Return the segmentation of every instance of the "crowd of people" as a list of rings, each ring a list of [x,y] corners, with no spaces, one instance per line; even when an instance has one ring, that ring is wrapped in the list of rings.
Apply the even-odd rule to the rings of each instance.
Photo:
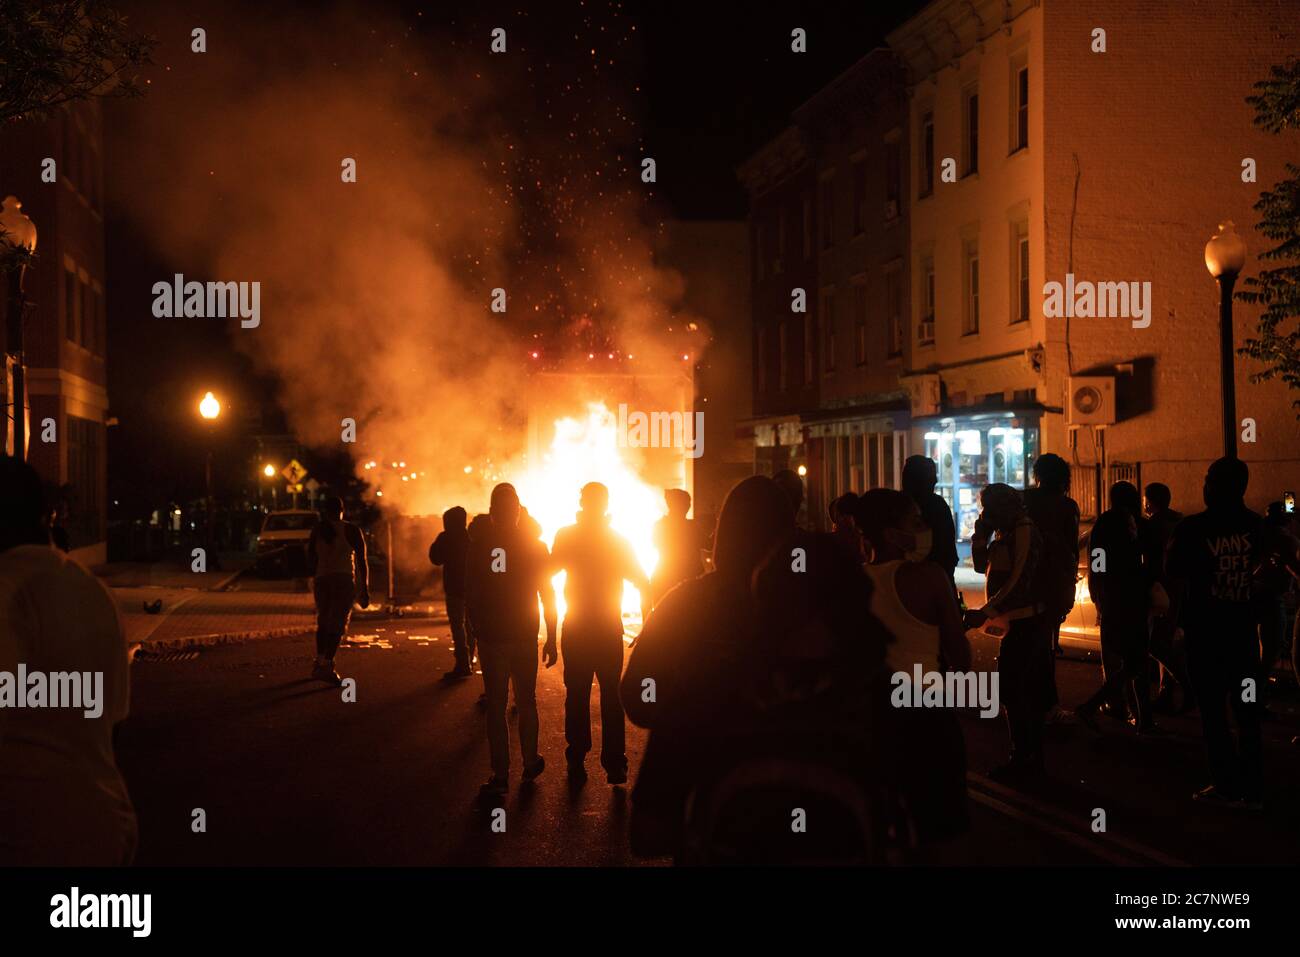
[[[1260,722],[1269,680],[1288,626],[1286,598],[1300,572],[1296,531],[1279,503],[1263,518],[1245,506],[1249,469],[1234,457],[1213,462],[1204,478],[1204,510],[1185,518],[1172,508],[1169,487],[1118,482],[1109,491],[1109,506],[1084,535],[1066,461],[1047,453],[1034,461],[1032,486],[1022,491],[998,482],[984,487],[970,545],[973,570],[986,576],[985,601],[969,609],[955,580],[959,548],[951,506],[936,490],[936,463],[914,455],[902,467],[903,488],[844,494],[829,504],[830,533],[802,528],[803,482],[792,470],[743,480],[729,495],[719,516],[708,571],[701,557],[707,538],[691,526],[687,493],[670,489],[656,539],[661,557],[654,579],[646,581],[627,543],[608,528],[608,493],[596,483],[584,488],[578,522],[558,535],[550,556],[534,529],[518,528],[519,502],[511,486],[498,485],[481,535],[462,531],[464,511],[454,509],[430,557],[443,566],[457,657],[454,675],[464,675],[476,641],[486,685],[493,774],[483,794],[496,797],[508,788],[506,684],[514,682],[525,780],[540,774],[534,696],[539,601],[547,637],[541,655],[549,668],[557,659],[557,628],[550,578],[558,570],[568,571],[563,635],[568,773],[580,778],[591,741],[589,698],[594,674],[601,687],[602,764],[613,784],[626,780],[623,715],[651,732],[634,794],[633,843],[647,854],[674,846],[702,785],[748,753],[738,738],[775,722],[794,699],[858,734],[865,781],[886,782],[919,837],[943,841],[965,829],[965,757],[961,731],[952,708],[894,713],[880,707],[891,674],[963,672],[971,667],[970,632],[996,638],[1000,702],[1010,753],[989,775],[1016,784],[1045,775],[1045,726],[1072,722],[1099,733],[1099,714],[1130,724],[1138,735],[1160,736],[1156,712],[1199,708],[1210,774],[1196,801],[1254,809],[1263,799]],[[1071,711],[1061,707],[1056,682],[1061,627],[1076,604],[1081,558],[1100,631],[1102,677],[1096,692]],[[619,598],[626,580],[644,596],[644,625],[624,669]]]
[[[1290,516],[1278,503],[1262,516],[1247,507],[1248,466],[1234,457],[1215,461],[1204,476],[1204,509],[1183,517],[1165,485],[1114,484],[1105,510],[1084,535],[1066,461],[1047,453],[1034,461],[1032,488],[994,483],[982,489],[970,546],[972,568],[985,576],[985,600],[969,609],[955,580],[959,551],[952,510],[936,489],[935,462],[915,455],[903,465],[903,488],[842,495],[829,504],[830,532],[806,528],[803,481],[792,471],[744,479],[728,493],[711,534],[690,518],[690,495],[670,489],[654,537],[661,558],[648,577],[629,544],[610,524],[608,489],[595,481],[581,488],[575,523],[558,531],[550,548],[511,484],[495,486],[485,515],[449,508],[428,556],[440,568],[455,651],[447,681],[468,680],[480,667],[491,773],[479,798],[492,807],[511,786],[510,695],[524,782],[544,773],[535,690],[539,663],[563,668],[567,773],[580,786],[593,748],[591,690],[599,685],[600,764],[611,786],[629,781],[625,720],[650,730],[632,794],[631,845],[638,855],[681,855],[704,830],[732,827],[732,842],[756,841],[772,830],[755,818],[721,811],[746,790],[835,804],[868,847],[883,834],[921,848],[947,847],[968,830],[965,746],[956,706],[900,707],[891,695],[899,676],[972,674],[971,633],[996,638],[999,705],[1008,732],[1008,759],[989,774],[1017,786],[1047,775],[1046,725],[1075,722],[1096,733],[1102,714],[1158,738],[1157,712],[1199,709],[1210,774],[1197,801],[1243,809],[1261,808],[1264,795],[1261,725],[1300,567],[1300,548]],[[0,710],[0,817],[21,826],[0,828],[0,856],[9,861],[129,862],[136,839],[134,814],[112,754],[111,727],[126,714],[127,656],[121,625],[105,587],[53,545],[39,481],[31,467],[3,458],[0,471],[0,670],[90,668],[107,676],[102,720],[88,721],[43,710]],[[342,500],[326,498],[308,548],[318,622],[314,678],[340,685],[334,661],[355,604],[369,605],[365,535],[345,518]],[[1061,627],[1074,605],[1082,565],[1100,623],[1102,681],[1072,712],[1062,708],[1055,682]],[[627,583],[642,596],[642,627],[628,651],[621,603]],[[552,580],[565,572],[562,623]]]

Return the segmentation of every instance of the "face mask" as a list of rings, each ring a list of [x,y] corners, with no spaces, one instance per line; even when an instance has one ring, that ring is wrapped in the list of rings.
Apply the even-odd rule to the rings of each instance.
[[[925,560],[931,551],[933,540],[932,530],[927,528],[914,534],[912,547],[905,550],[905,557],[907,561],[918,562]]]

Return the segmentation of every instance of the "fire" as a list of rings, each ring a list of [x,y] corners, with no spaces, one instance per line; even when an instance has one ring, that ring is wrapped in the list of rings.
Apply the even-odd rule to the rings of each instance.
[[[586,418],[563,417],[554,423],[554,439],[540,461],[512,479],[524,506],[543,528],[543,542],[552,546],[557,530],[574,522],[581,487],[592,480],[609,488],[611,527],[628,540],[647,576],[653,571],[659,557],[653,542],[653,525],[665,512],[661,490],[643,481],[623,456],[626,450],[619,447],[616,416],[601,402],[588,403]],[[622,605],[625,621],[640,626],[640,597],[635,588],[625,582]],[[560,573],[554,579],[560,615],[564,612],[563,594],[564,574]]]

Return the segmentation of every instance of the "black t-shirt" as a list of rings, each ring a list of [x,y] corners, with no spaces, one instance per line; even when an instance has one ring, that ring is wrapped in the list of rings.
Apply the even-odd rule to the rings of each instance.
[[[1252,612],[1254,572],[1260,561],[1265,535],[1263,518],[1243,506],[1202,512],[1185,518],[1173,531],[1166,558],[1166,570],[1169,578],[1183,582],[1186,588],[1180,619],[1181,626],[1189,633],[1218,634],[1254,633],[1254,620]]]

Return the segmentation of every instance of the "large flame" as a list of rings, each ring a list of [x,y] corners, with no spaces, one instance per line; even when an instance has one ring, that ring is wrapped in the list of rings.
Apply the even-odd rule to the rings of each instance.
[[[616,416],[601,402],[590,402],[585,418],[561,418],[554,423],[554,437],[548,450],[523,473],[511,478],[524,505],[543,528],[543,541],[551,547],[557,530],[574,522],[581,487],[588,482],[600,482],[609,489],[611,527],[628,540],[647,576],[652,573],[659,557],[653,541],[653,525],[665,512],[661,490],[643,481],[625,458],[627,450],[619,447]],[[625,582],[622,604],[626,629],[640,630],[640,597],[636,589]],[[564,613],[563,588],[565,574],[560,572],[554,579],[560,616]]]

